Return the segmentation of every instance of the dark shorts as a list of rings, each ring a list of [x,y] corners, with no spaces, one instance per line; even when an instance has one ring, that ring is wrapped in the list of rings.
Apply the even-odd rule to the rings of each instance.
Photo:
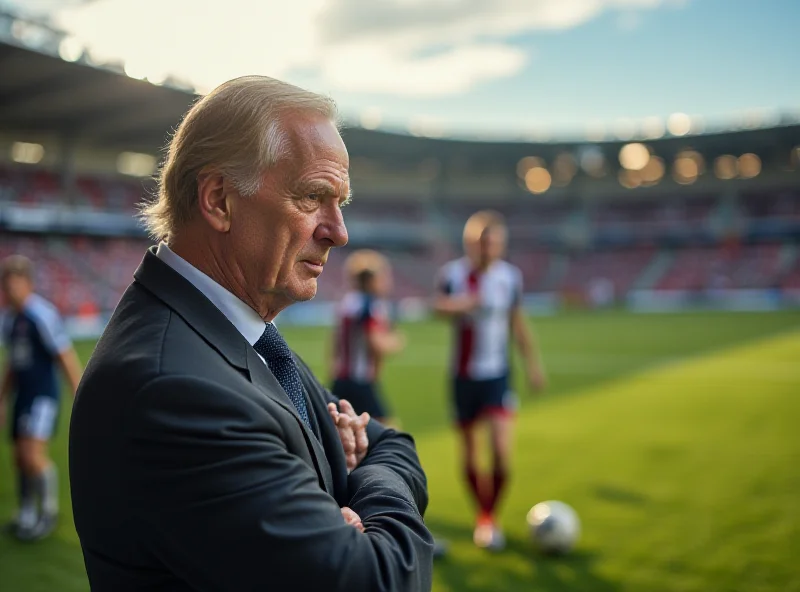
[[[454,409],[456,422],[461,426],[469,425],[481,417],[492,414],[511,415],[515,412],[517,405],[516,397],[509,385],[509,377],[506,375],[498,378],[483,380],[479,380],[457,377],[453,380]]]
[[[335,379],[332,389],[332,393],[339,399],[345,399],[350,402],[358,414],[365,412],[369,413],[371,417],[378,418],[385,418],[389,417],[388,410],[382,399],[378,385],[374,383],[364,383],[349,379]]]
[[[13,407],[12,418],[12,438],[15,440],[19,438],[33,438],[46,441],[51,439],[55,432],[58,420],[59,410],[59,402],[57,397],[45,395],[41,395],[33,397],[16,397]]]

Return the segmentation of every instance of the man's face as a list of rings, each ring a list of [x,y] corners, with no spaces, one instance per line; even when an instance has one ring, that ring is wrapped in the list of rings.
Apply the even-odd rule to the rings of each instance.
[[[305,301],[314,297],[317,290],[317,278],[321,274],[331,248],[345,245],[349,240],[340,208],[349,196],[348,153],[335,125],[322,116],[292,114],[283,119],[288,138],[287,155],[264,175],[261,190],[255,195],[233,200],[229,241],[236,262],[240,267],[250,299],[255,302],[269,302],[271,306],[283,307],[297,301]]]
[[[2,288],[4,301],[7,305],[16,310],[20,310],[28,297],[32,291],[32,283],[30,279],[23,275],[11,273],[5,276],[2,281]]]
[[[503,226],[495,225],[486,228],[477,239],[473,239],[467,243],[467,253],[476,265],[481,266],[486,266],[499,259],[503,256],[506,244],[506,231]]]

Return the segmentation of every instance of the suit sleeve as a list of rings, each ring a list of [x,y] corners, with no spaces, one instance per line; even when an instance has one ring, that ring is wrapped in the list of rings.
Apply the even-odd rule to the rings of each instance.
[[[345,524],[336,501],[320,488],[315,471],[287,448],[281,426],[266,410],[247,397],[204,380],[187,377],[161,377],[142,388],[128,414],[130,480],[142,541],[167,567],[198,591],[288,589],[330,591],[375,590],[423,591],[431,589],[431,541],[420,514],[407,492],[393,490],[400,480],[391,478],[389,468],[361,476],[355,500],[371,510],[364,534]]]

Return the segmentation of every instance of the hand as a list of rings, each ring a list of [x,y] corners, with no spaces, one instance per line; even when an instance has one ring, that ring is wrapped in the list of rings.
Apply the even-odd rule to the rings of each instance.
[[[532,364],[527,369],[527,378],[530,389],[534,392],[538,392],[544,390],[547,385],[547,377],[542,366],[539,364]]]
[[[391,332],[394,342],[392,350],[395,353],[402,351],[406,347],[407,341],[405,334],[397,330]]]
[[[463,314],[469,314],[474,312],[478,310],[481,306],[481,299],[479,294],[470,293],[470,294],[465,295],[460,298]]]
[[[348,474],[357,467],[367,454],[369,444],[366,429],[370,417],[368,413],[356,414],[351,404],[342,398],[339,403],[339,409],[334,402],[328,404],[329,414],[337,428],[346,459]]]
[[[359,516],[351,509],[348,507],[344,507],[340,509],[343,517],[344,517],[346,524],[353,526],[360,532],[364,533],[364,527]]]

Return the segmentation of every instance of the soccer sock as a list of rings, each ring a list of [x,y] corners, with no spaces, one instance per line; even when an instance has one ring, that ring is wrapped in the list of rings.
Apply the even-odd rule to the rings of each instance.
[[[52,462],[45,471],[44,475],[46,483],[45,494],[42,503],[44,512],[53,515],[57,514],[59,510],[59,499],[58,476],[58,470]]]
[[[501,467],[495,467],[492,477],[492,493],[488,503],[487,512],[493,513],[498,503],[504,487],[507,481],[508,476],[506,470]]]
[[[58,512],[58,481],[57,470],[54,464],[50,463],[45,470],[34,478],[35,488],[41,500],[42,509],[43,513],[53,515]]]
[[[22,470],[18,470],[18,482],[19,510],[18,521],[24,525],[35,523],[36,508],[35,497],[30,477],[27,476]]]
[[[465,469],[465,475],[474,499],[481,511],[485,511],[485,505],[484,500],[481,494],[480,480],[477,472],[473,466],[467,466]]]

